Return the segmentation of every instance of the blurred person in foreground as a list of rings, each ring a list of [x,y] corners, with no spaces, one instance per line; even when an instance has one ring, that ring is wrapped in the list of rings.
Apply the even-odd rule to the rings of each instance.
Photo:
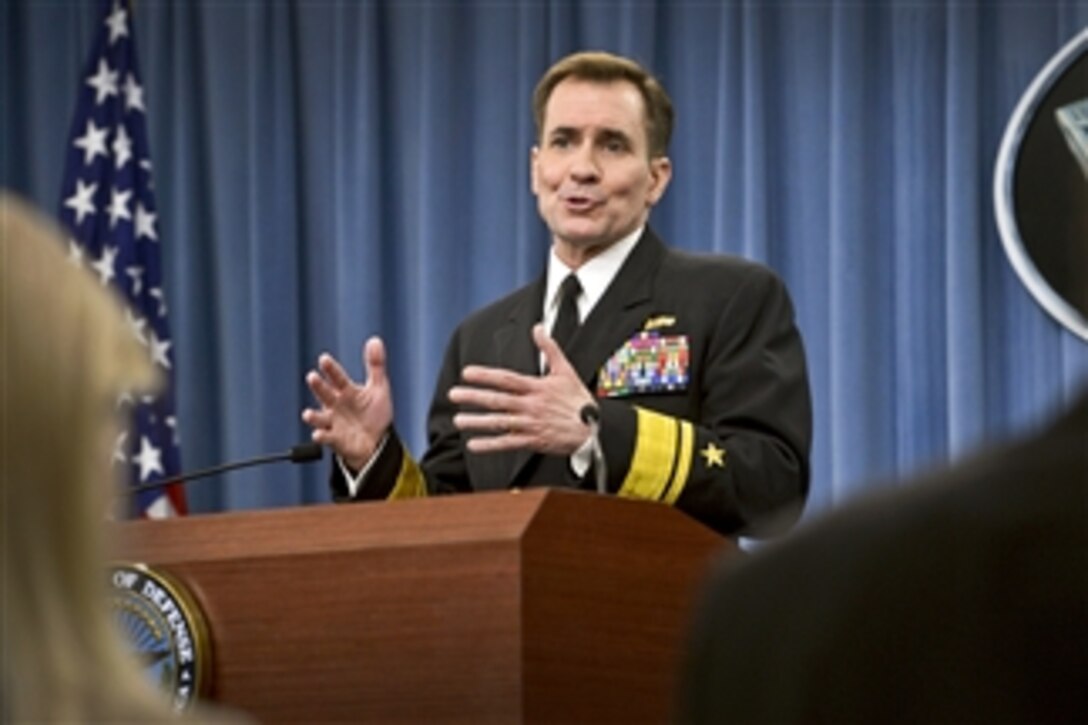
[[[393,429],[393,403],[382,340],[372,337],[363,348],[367,380],[359,384],[328,354],[306,378],[319,406],[302,412],[315,440],[337,452],[330,485],[336,500],[384,499],[548,485],[592,490],[598,485],[615,495],[670,504],[725,535],[770,535],[786,529],[798,516],[808,490],[811,411],[804,352],[787,289],[769,268],[733,256],[688,254],[667,246],[649,226],[649,214],[668,188],[673,170],[667,152],[673,121],[673,106],[662,84],[635,61],[603,52],[580,52],[558,60],[541,78],[532,97],[538,143],[530,150],[531,188],[552,240],[547,267],[537,280],[469,316],[452,335],[437,381],[428,418],[428,449],[418,464]],[[582,412],[588,407],[599,415],[599,450]]]
[[[697,723],[1088,722],[1088,388],[1074,406],[1042,432],[980,454],[945,471],[849,505],[748,557],[724,561],[712,580],[692,632],[680,708],[680,721]]]
[[[115,494],[109,460],[117,426],[116,400],[123,391],[148,390],[155,382],[152,366],[124,320],[120,304],[84,271],[67,262],[60,233],[25,204],[0,189],[0,547],[0,722],[155,722],[175,719],[166,698],[153,690],[126,649],[109,615],[105,551],[105,515]]]

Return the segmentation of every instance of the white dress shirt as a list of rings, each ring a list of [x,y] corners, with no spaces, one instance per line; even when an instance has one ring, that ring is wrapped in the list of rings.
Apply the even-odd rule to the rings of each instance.
[[[640,227],[585,263],[576,271],[570,269],[558,258],[553,245],[549,258],[544,300],[543,323],[546,329],[551,331],[555,324],[560,300],[560,288],[565,278],[573,271],[579,280],[582,290],[577,299],[579,321],[583,323],[606,291],[643,232],[643,227]]]

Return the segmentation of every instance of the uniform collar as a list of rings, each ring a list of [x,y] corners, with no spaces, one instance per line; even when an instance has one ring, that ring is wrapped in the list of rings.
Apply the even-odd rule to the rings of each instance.
[[[576,273],[583,290],[578,298],[579,318],[584,321],[605,292],[644,232],[645,225],[642,225],[604,250],[581,266]],[[573,271],[559,259],[553,246],[550,252],[544,301],[543,317],[548,330],[557,312],[559,288],[565,278]]]

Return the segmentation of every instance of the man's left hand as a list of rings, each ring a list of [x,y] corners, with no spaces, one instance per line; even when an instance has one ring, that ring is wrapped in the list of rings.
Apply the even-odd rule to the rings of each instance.
[[[525,449],[553,455],[569,456],[585,443],[591,430],[580,418],[580,412],[585,405],[594,403],[594,399],[555,341],[537,323],[532,330],[533,340],[544,356],[548,372],[542,376],[530,376],[499,368],[471,365],[462,370],[462,384],[450,388],[449,399],[456,404],[481,410],[473,413],[459,412],[453,418],[454,425],[463,432],[483,434],[471,437],[467,444],[469,451],[480,453]]]

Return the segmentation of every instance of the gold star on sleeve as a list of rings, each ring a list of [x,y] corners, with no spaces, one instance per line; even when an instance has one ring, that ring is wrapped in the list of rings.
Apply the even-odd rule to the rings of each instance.
[[[717,447],[713,441],[709,441],[704,449],[700,450],[700,454],[705,458],[707,468],[720,467],[724,467],[726,451],[724,449]]]

